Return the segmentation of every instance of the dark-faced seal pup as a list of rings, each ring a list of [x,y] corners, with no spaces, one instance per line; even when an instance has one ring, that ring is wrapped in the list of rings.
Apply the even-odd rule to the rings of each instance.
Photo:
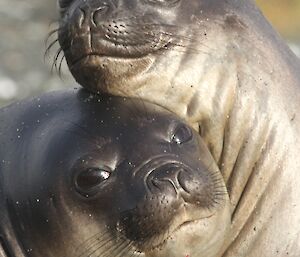
[[[221,251],[230,223],[230,210],[229,199],[223,178],[208,149],[197,132],[187,125],[175,115],[163,108],[143,101],[109,96],[95,96],[84,90],[73,90],[65,92],[50,93],[35,99],[20,102],[0,110],[0,234],[3,256],[8,257],[144,257],[182,257],[189,256],[214,257]]]
[[[220,169],[229,191],[232,223],[230,232],[226,236],[226,243],[221,256],[226,257],[258,256],[271,257],[288,255],[298,257],[300,252],[300,160],[299,156],[300,148],[300,65],[298,60],[264,18],[252,0],[157,0],[60,0],[61,21],[58,31],[58,38],[71,72],[81,85],[94,92],[108,92],[112,94],[142,98],[165,107],[186,120],[192,126],[199,131]]]

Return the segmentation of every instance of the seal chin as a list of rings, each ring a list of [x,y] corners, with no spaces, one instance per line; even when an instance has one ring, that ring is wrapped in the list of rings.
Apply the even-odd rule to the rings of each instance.
[[[166,237],[161,243],[144,250],[145,256],[158,257],[163,257],[167,256],[180,257],[189,255],[192,256],[206,257],[215,256],[216,252],[211,247],[212,244],[219,246],[216,249],[221,247],[223,243],[223,239],[219,238],[216,234],[217,229],[220,234],[226,233],[227,229],[227,225],[223,226],[222,230],[213,225],[219,218],[217,213],[212,215],[205,218],[190,220],[185,221],[175,228],[175,230]]]
[[[126,58],[118,56],[109,56],[96,52],[91,52],[86,54],[82,55],[76,59],[67,59],[68,65],[72,74],[78,83],[82,85],[91,89],[92,91],[97,92],[101,89],[105,91],[106,87],[109,85],[114,85],[117,83],[116,81],[122,82],[125,77],[127,81],[136,78],[137,74],[146,73],[152,66],[154,61],[151,55],[137,56],[134,58]]]
[[[150,251],[162,250],[165,246],[166,247],[169,242],[170,241],[175,240],[178,236],[178,234],[182,233],[186,233],[184,232],[191,229],[195,226],[199,225],[199,223],[204,221],[204,220],[209,218],[213,216],[215,214],[213,214],[209,216],[204,218],[192,220],[189,220],[185,221],[175,228],[165,239],[161,240],[161,242],[157,244],[152,246]]]

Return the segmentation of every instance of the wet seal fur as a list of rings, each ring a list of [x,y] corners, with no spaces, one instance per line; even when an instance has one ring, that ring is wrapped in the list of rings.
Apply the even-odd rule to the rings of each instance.
[[[0,233],[2,256],[29,257],[128,257],[203,256],[214,256],[220,251],[230,223],[229,199],[222,176],[208,149],[198,134],[175,115],[163,108],[143,101],[103,95],[95,96],[84,90],[71,90],[63,92],[50,93],[40,97],[16,103],[0,110]]]
[[[58,38],[71,72],[81,85],[94,92],[108,92],[115,95],[139,97],[166,107],[185,119],[192,126],[199,131],[220,169],[228,189],[231,203],[232,230],[226,235],[226,240],[221,257],[261,256],[267,257],[282,256],[298,256],[300,251],[300,178],[299,174],[300,164],[299,154],[300,150],[300,62],[268,23],[251,0],[106,0],[60,0],[61,16]]]

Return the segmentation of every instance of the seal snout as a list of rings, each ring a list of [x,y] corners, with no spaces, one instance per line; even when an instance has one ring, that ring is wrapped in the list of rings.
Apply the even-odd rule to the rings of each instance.
[[[78,10],[82,11],[80,12],[76,12],[74,15],[74,19],[80,20],[80,19],[84,18],[89,25],[93,25],[96,27],[98,26],[106,20],[110,15],[110,14],[114,9],[115,8],[112,2],[108,0],[102,1],[97,1],[93,0],[95,1],[90,1],[86,3],[84,0],[78,7]]]
[[[151,173],[146,176],[146,184],[150,192],[155,193],[171,193],[177,195],[181,187],[179,183],[178,182],[178,176],[179,172],[183,169],[178,164],[174,163],[168,163],[160,166],[154,169]]]
[[[98,6],[96,6],[96,7],[92,15],[91,14],[91,19],[95,26],[98,26],[99,23],[103,21],[103,17],[104,19],[106,15],[112,8],[112,4],[110,2],[104,1],[96,1],[98,2]]]
[[[208,208],[214,205],[216,192],[220,194],[220,188],[214,174],[211,174],[206,168],[193,169],[176,160],[170,160],[166,162],[154,159],[152,162],[148,163],[139,170],[145,174],[145,187],[152,195],[161,194],[168,195],[186,203],[198,206],[204,208]]]
[[[121,7],[111,1],[107,0],[98,1],[96,0],[81,1],[66,8],[62,17],[58,34],[58,38],[62,49],[66,57],[71,72],[75,65],[94,66],[102,66],[104,58],[88,58],[91,54],[94,56],[112,58],[141,58],[147,56],[148,54],[163,50],[168,47],[174,39],[170,36],[172,26],[164,26],[159,23],[160,18],[152,13],[143,10],[148,10],[142,6],[138,7],[134,5],[126,7]],[[136,13],[132,15],[132,8]],[[73,75],[77,77],[76,71]]]
[[[119,231],[128,239],[134,242],[138,249],[143,249],[161,244],[169,237],[171,232],[179,228],[182,223],[204,218],[209,217],[215,213],[215,208],[211,208],[214,202],[217,186],[215,182],[214,176],[209,173],[207,169],[202,168],[194,169],[186,165],[179,160],[172,159],[168,156],[161,156],[150,161],[146,162],[135,170],[133,178],[139,181],[143,178],[144,184],[144,194],[138,201],[135,208],[122,212],[117,226]]]

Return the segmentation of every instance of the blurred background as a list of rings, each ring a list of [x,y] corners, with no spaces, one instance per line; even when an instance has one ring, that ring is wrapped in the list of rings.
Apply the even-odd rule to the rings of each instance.
[[[76,86],[75,82],[69,73],[64,62],[62,72],[62,77],[60,78],[55,70],[51,73],[52,58],[55,54],[54,50],[51,51],[51,55],[44,60],[45,47],[45,41],[49,32],[55,28],[57,18],[56,5],[56,0],[0,0],[0,31],[1,35],[0,40],[0,107],[18,99],[28,97],[28,96],[40,94],[41,92]],[[300,58],[300,0],[256,0],[269,20],[287,41],[292,49]],[[56,37],[50,37],[49,42],[53,41]]]

